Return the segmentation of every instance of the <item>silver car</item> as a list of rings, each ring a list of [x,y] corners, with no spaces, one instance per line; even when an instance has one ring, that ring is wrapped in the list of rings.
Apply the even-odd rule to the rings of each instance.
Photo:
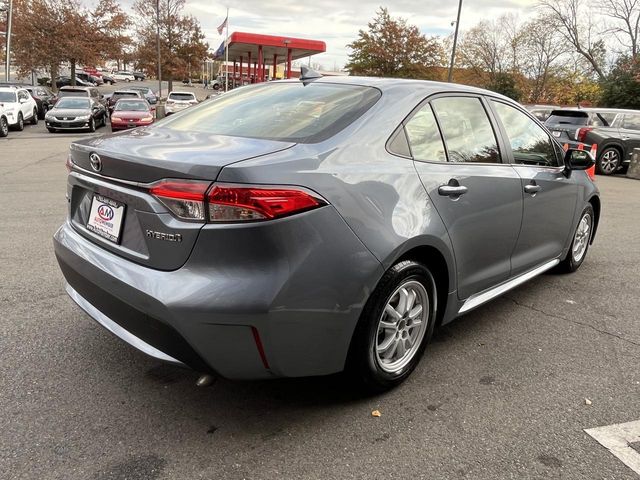
[[[302,78],[241,88],[165,119],[145,129],[72,143],[68,163],[69,218],[55,234],[54,247],[71,298],[99,323],[125,341],[155,358],[239,380],[324,375],[346,370],[370,389],[385,390],[405,380],[419,361],[436,326],[447,323],[549,269],[573,272],[583,263],[597,227],[601,208],[598,191],[589,175],[594,163],[589,153],[563,149],[534,117],[512,100],[484,90],[435,82],[362,78]]]

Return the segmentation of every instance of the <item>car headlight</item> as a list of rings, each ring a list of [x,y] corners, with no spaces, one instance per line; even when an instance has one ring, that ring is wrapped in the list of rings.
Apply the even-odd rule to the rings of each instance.
[[[91,116],[89,115],[81,115],[83,116],[78,116],[77,119],[80,120],[89,120]]]

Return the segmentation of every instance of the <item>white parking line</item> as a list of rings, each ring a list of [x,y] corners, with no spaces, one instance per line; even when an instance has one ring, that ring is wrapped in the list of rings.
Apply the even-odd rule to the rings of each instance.
[[[617,424],[606,426],[593,428],[583,430],[592,437],[635,472],[640,475],[640,454],[628,444],[640,442],[640,420],[621,424]]]

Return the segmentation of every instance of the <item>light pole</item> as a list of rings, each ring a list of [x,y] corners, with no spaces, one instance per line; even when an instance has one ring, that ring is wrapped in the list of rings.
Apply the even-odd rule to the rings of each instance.
[[[160,37],[160,17],[159,0],[156,0],[156,13],[157,29],[156,33],[157,53],[157,64],[158,86],[158,97],[161,98],[162,94],[161,66],[161,60]]]
[[[448,75],[448,82],[451,83],[452,81],[453,71],[457,41],[459,28],[461,11],[462,7],[462,0],[459,0],[458,10],[457,15],[457,19],[455,25],[455,30],[453,43],[451,56],[451,60]]]
[[[5,81],[10,83],[10,55],[11,41],[12,19],[12,5],[13,1],[9,0],[8,7],[5,9],[7,13],[6,36],[6,51],[5,74]]]

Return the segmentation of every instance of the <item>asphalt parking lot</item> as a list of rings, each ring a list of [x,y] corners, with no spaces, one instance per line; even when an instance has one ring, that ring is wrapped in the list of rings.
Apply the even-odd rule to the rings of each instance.
[[[596,178],[602,193],[603,213],[596,241],[579,271],[572,275],[546,274],[440,329],[412,378],[398,389],[378,397],[361,397],[338,377],[254,382],[231,382],[220,378],[210,388],[196,388],[196,373],[164,365],[133,350],[96,324],[67,298],[62,277],[53,255],[51,237],[65,217],[65,158],[70,141],[89,134],[48,134],[42,122],[0,140],[0,411],[0,479],[307,479],[391,478],[460,479],[635,479],[639,476],[583,431],[589,428],[640,420],[640,182],[620,177]]]

